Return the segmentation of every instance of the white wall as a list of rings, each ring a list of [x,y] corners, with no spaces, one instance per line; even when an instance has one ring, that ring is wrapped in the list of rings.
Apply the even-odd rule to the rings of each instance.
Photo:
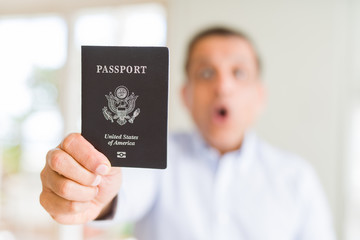
[[[349,21],[347,14],[348,8],[347,2],[339,0],[274,1],[258,0],[169,0],[169,44],[171,52],[171,89],[170,112],[170,126],[171,130],[188,129],[191,123],[179,99],[179,90],[184,76],[182,68],[185,47],[190,36],[201,28],[214,24],[224,24],[240,28],[249,34],[256,42],[263,60],[265,68],[263,78],[268,89],[268,104],[267,109],[256,127],[259,134],[274,145],[297,153],[308,160],[315,168],[325,189],[335,220],[337,231],[341,236],[343,201],[342,184],[343,154],[343,125],[346,120],[347,112],[341,107],[345,104],[343,96],[348,77],[347,67],[349,62],[347,46],[348,41],[347,32]]]

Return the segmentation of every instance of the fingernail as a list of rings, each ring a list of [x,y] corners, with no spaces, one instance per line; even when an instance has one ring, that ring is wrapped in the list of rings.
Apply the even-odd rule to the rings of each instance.
[[[91,185],[92,186],[98,186],[100,184],[101,180],[102,179],[100,175],[97,175],[95,179]]]
[[[103,164],[101,164],[101,165],[97,167],[96,172],[98,174],[102,175],[106,175],[108,172],[109,167],[107,165]]]

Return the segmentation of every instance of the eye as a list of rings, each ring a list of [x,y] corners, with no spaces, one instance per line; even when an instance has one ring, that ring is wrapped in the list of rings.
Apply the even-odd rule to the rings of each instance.
[[[208,80],[213,78],[215,74],[215,71],[213,69],[209,68],[203,68],[205,69],[201,69],[198,74],[198,77],[201,79]]]
[[[235,69],[234,69],[233,73],[235,78],[241,80],[243,80],[247,78],[247,74],[243,69],[237,68]]]

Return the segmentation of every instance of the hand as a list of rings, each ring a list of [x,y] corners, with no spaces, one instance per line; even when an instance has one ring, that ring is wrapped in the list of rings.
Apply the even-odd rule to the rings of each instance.
[[[121,169],[112,167],[108,159],[103,154],[98,151],[84,138],[80,134],[74,133],[67,136],[58,147],[48,152],[46,158],[46,164],[41,173],[41,178],[43,189],[40,195],[40,202],[47,212],[51,215],[53,219],[62,224],[80,224],[88,222],[97,218],[102,211],[107,207],[118,192],[121,184]]]

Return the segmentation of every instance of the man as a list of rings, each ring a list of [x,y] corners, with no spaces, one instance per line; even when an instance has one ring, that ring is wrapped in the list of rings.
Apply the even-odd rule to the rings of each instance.
[[[261,141],[249,130],[263,108],[265,100],[265,91],[260,78],[260,61],[254,48],[249,40],[244,34],[224,28],[211,28],[197,35],[190,43],[186,60],[186,72],[187,78],[182,93],[184,101],[197,127],[196,132],[171,135],[169,141],[168,168],[164,170],[123,169],[123,173],[117,168],[111,168],[109,161],[79,134],[72,134],[66,137],[58,147],[48,152],[46,165],[41,175],[43,186],[40,201],[43,206],[57,222],[67,224],[85,223],[96,219],[108,219],[115,210],[115,218],[135,221],[135,235],[140,239],[172,240],[183,239],[255,239],[293,240],[324,239],[331,240],[335,238],[332,230],[328,209],[319,183],[311,167],[296,156],[280,151]]]

